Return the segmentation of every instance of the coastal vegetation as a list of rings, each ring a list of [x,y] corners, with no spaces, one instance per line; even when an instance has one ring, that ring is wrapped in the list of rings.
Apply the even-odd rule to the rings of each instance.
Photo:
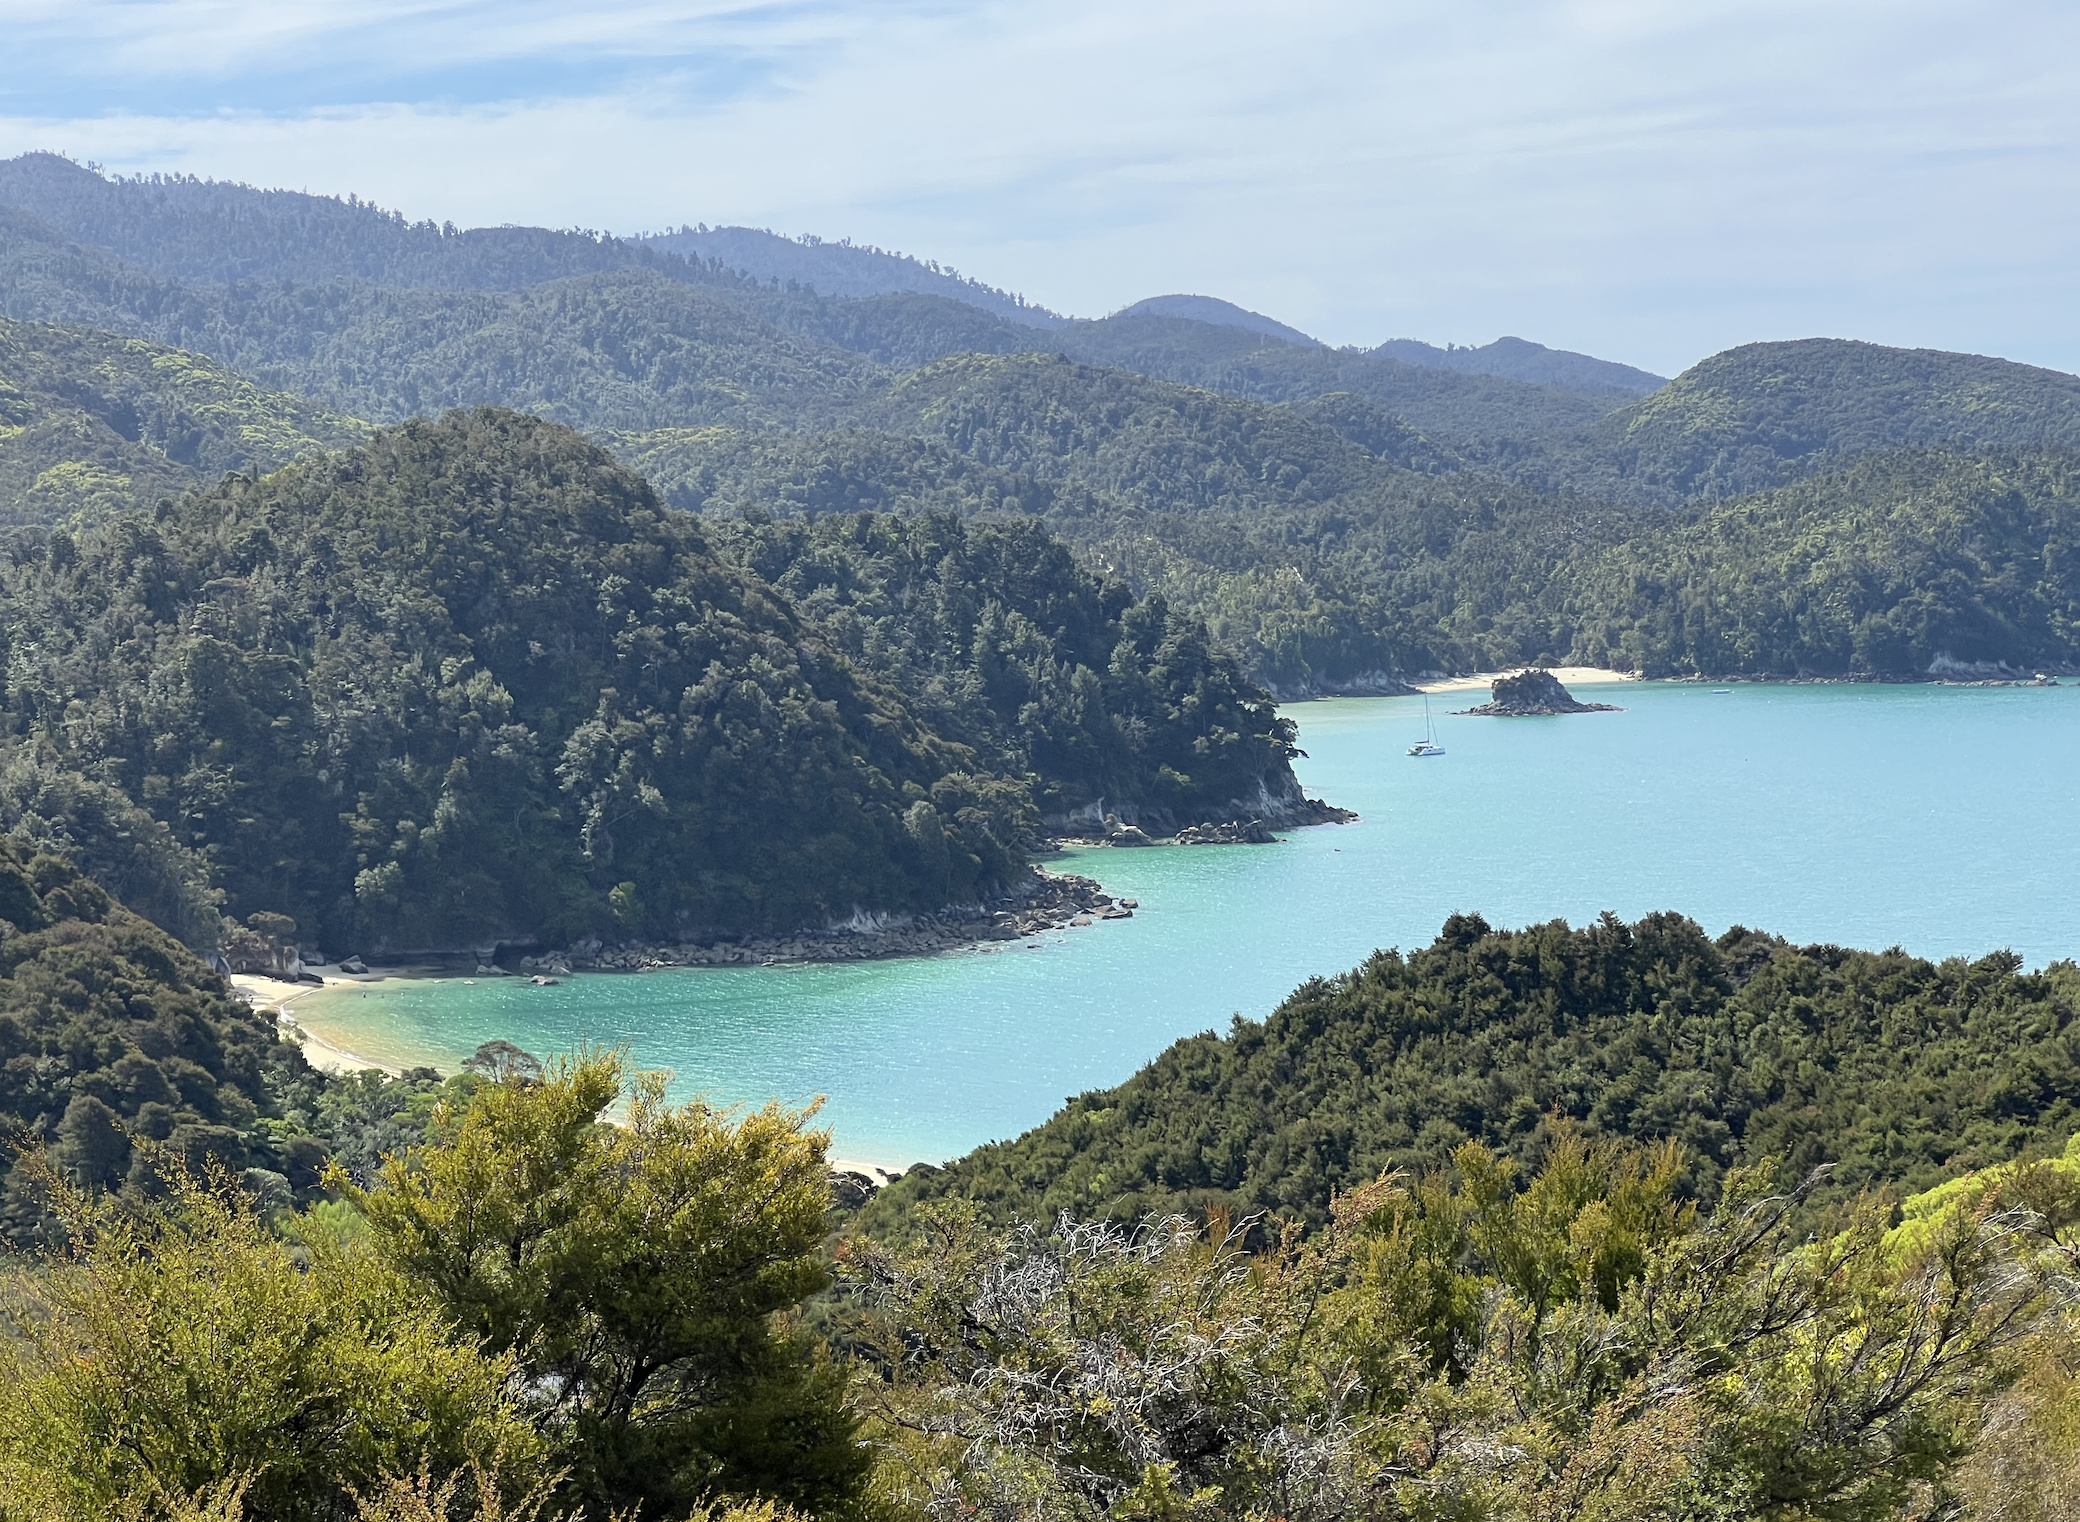
[[[2075,1483],[2069,1233],[2080,1214],[2074,1171],[2055,1162],[2003,1167],[1927,1198],[1815,1204],[1814,1184],[1765,1165],[1734,1170],[1708,1205],[1687,1195],[1681,1145],[1639,1146],[1558,1126],[1528,1167],[1468,1141],[1436,1168],[1387,1175],[1346,1193],[1311,1232],[1228,1214],[993,1228],[958,1203],[927,1207],[887,1238],[842,1234],[829,1249],[824,1138],[801,1112],[675,1108],[613,1055],[586,1055],[485,1083],[437,1107],[422,1141],[361,1186],[332,1171],[335,1199],[302,1211],[265,1206],[222,1172],[160,1156],[160,1192],[126,1208],[27,1161],[66,1245],[8,1263],[0,1383],[0,1518],[333,1519],[410,1522],[643,1515],[734,1522],[800,1517],[1474,1519],[1961,1515],[2038,1517]]]
[[[1118,1092],[1080,1097],[1040,1131],[938,1171],[919,1168],[851,1213],[834,1210],[823,1134],[807,1112],[678,1106],[616,1052],[548,1060],[493,1041],[455,1077],[321,1074],[187,951],[56,857],[0,840],[0,1073],[23,1146],[3,1185],[13,1253],[0,1274],[0,1518],[338,1519],[669,1518],[1375,1518],[2051,1516],[2080,1483],[2070,1234],[2080,1221],[2074,971],[1803,947],[1738,929],[1714,942],[1678,916],[1502,932],[1461,916],[1428,949],[1306,985],[1265,1023],[1180,1044]]]
[[[1731,1171],[1776,1158],[1794,1179],[1824,1165],[1832,1171],[1810,1197],[1816,1205],[1887,1186],[1917,1192],[1956,1172],[2059,1146],[2080,1124],[2080,974],[2068,963],[2025,974],[2012,954],[1933,963],[1903,953],[1797,946],[1739,927],[1714,940],[1685,917],[1666,915],[1498,931],[1475,916],[1454,916],[1427,949],[1379,953],[1349,974],[1306,983],[1266,1018],[1178,1042],[1119,1088],[1079,1095],[1044,1125],[1015,1140],[983,1147],[941,1171],[919,1169],[876,1198],[869,1219],[890,1222],[934,1200],[969,1200],[997,1221],[1047,1220],[1058,1211],[1122,1221],[1172,1213],[1267,1213],[1317,1225],[1332,1218],[1337,1197],[1389,1172],[1441,1168],[1469,1142],[1530,1165],[1550,1146],[1557,1126],[1596,1140],[1680,1147],[1682,1192],[1706,1203],[1717,1199]]]

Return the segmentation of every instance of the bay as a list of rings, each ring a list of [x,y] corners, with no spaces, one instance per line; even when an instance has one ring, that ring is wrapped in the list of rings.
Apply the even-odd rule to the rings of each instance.
[[[1073,851],[1056,863],[1141,902],[1137,916],[985,950],[868,964],[579,975],[553,990],[494,980],[397,981],[300,1000],[303,1022],[348,1049],[393,1062],[446,1066],[494,1036],[549,1053],[587,1042],[628,1046],[642,1064],[673,1069],[675,1092],[730,1103],[824,1100],[838,1155],[890,1165],[947,1158],[1039,1123],[1070,1094],[1118,1082],[1177,1037],[1264,1014],[1305,978],[1344,971],[1379,947],[1426,945],[1451,912],[1478,912],[1498,926],[1678,909],[1716,933],[1738,922],[1795,939],[1973,957],[2009,947],[2034,966],[2080,950],[2080,689],[1748,684],[1722,694],[1693,684],[1624,684],[1581,694],[1625,705],[1620,713],[1509,721],[1447,714],[1480,695],[1432,699],[1443,757],[1407,757],[1424,724],[1421,699],[1341,700],[1295,706],[1308,790],[1361,813],[1360,823],[1295,831],[1281,845]]]

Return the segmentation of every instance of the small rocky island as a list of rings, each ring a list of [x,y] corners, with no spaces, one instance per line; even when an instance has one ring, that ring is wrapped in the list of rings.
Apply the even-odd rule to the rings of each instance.
[[[1623,711],[1614,705],[1579,702],[1550,671],[1534,669],[1499,678],[1492,683],[1490,702],[1461,712],[1468,715],[1493,716],[1550,716],[1582,713]]]

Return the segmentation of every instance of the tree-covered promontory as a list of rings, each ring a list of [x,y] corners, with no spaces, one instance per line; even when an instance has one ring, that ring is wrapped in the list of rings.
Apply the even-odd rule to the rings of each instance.
[[[15,673],[6,707],[15,728],[78,770],[112,779],[217,867],[234,911],[282,910],[318,941],[403,947],[484,944],[506,937],[731,929],[942,902],[1004,880],[1017,867],[1030,807],[1022,783],[975,774],[973,754],[924,730],[901,702],[818,649],[780,598],[711,554],[695,520],[662,507],[644,484],[567,430],[516,414],[482,411],[399,428],[356,450],[255,481],[240,477],[152,513],[127,515],[8,567],[7,610]]]
[[[1061,809],[1113,795],[1185,821],[1229,817],[1263,795],[1293,796],[1287,728],[1191,622],[1102,586],[1038,529],[975,529],[968,569],[893,524],[816,548],[738,538],[736,559],[717,556],[706,528],[568,429],[520,414],[483,409],[386,431],[361,448],[19,543],[0,568],[0,603],[12,665],[5,707],[15,764],[0,774],[0,799],[49,798],[77,827],[50,832],[129,890],[134,882],[196,918],[196,877],[215,881],[232,916],[287,914],[305,946],[407,949],[489,945],[501,940],[704,936],[972,902],[1015,879],[1037,834],[1036,796]],[[906,577],[931,586],[944,620],[885,621]],[[134,863],[101,837],[146,821],[151,860]],[[784,594],[743,564],[761,564],[794,587]],[[918,531],[960,542],[959,524]],[[838,618],[838,587],[858,605]]]

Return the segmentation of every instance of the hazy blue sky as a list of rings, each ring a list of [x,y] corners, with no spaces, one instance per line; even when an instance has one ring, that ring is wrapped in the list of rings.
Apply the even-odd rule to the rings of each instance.
[[[1509,332],[1670,372],[1738,341],[1820,334],[1987,352],[2080,370],[2073,278],[2080,249],[2080,7],[2034,0],[1667,0],[1453,0],[1449,3],[1163,0],[735,4],[680,0],[561,0],[0,0],[0,153],[47,147],[124,172],[167,170],[371,197],[415,217],[639,230],[704,220],[848,237],[924,255],[1080,316],[1168,290],[1218,294],[1345,344],[1402,336],[1475,343]]]

